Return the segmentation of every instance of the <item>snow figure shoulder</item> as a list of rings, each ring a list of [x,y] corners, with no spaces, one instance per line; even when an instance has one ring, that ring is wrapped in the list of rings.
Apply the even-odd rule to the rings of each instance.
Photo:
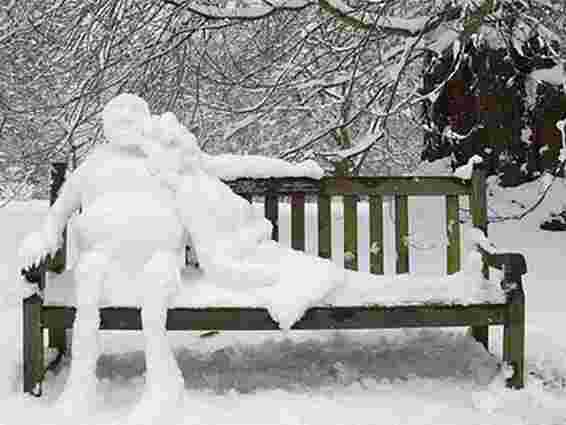
[[[160,142],[146,149],[147,159],[151,172],[160,182],[174,191],[176,208],[179,218],[190,235],[200,265],[209,278],[224,282],[230,286],[263,285],[273,283],[275,278],[260,267],[244,260],[252,258],[260,243],[270,239],[272,224],[253,209],[251,204],[236,194],[218,178],[208,173],[205,164],[209,157],[200,150],[193,135],[169,112],[158,117],[154,116],[146,129],[146,135]]]

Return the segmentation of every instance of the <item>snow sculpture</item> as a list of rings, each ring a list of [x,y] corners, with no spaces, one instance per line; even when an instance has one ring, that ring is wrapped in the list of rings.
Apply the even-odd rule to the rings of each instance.
[[[167,301],[180,283],[180,272],[186,240],[186,232],[176,213],[174,194],[150,173],[144,150],[151,150],[151,140],[144,133],[151,118],[147,104],[139,97],[129,94],[122,94],[109,102],[102,113],[104,133],[109,143],[98,147],[65,182],[54,205],[50,208],[42,230],[27,237],[21,247],[21,254],[28,265],[55,251],[61,244],[62,232],[72,213],[81,207],[82,211],[76,221],[77,238],[80,254],[74,268],[74,276],[77,283],[77,313],[73,330],[73,355],[69,378],[58,405],[68,414],[83,409],[94,397],[96,382],[95,370],[99,350],[99,305],[109,282],[119,281],[130,285],[132,296],[141,305],[146,357],[146,389],[142,400],[161,409],[178,401],[183,392],[184,382],[166,338],[165,327]],[[146,407],[137,414],[143,416],[152,410]],[[130,278],[117,280],[116,276]]]
[[[74,325],[73,356],[69,379],[59,403],[67,413],[83,408],[93,399],[96,385],[95,368],[99,350],[98,336],[99,320],[98,308],[113,285],[126,285],[133,304],[141,306],[146,358],[146,388],[140,406],[132,414],[135,421],[146,422],[148,412],[157,413],[171,407],[181,399],[183,392],[183,379],[167,340],[165,326],[168,303],[182,283],[181,270],[184,266],[184,248],[188,243],[195,247],[199,262],[207,278],[234,289],[253,290],[282,328],[288,328],[307,310],[344,282],[344,272],[329,261],[305,255],[270,241],[271,223],[255,212],[254,207],[206,170],[217,169],[214,158],[201,152],[193,135],[170,113],[152,117],[145,101],[134,95],[122,94],[111,100],[102,113],[104,133],[110,143],[98,147],[65,182],[56,201],[49,211],[42,230],[27,237],[20,250],[27,264],[35,263],[59,247],[63,230],[74,211],[81,207],[82,212],[76,219],[77,244],[80,253],[73,270],[77,289],[77,314]],[[265,158],[269,165],[279,164],[287,170],[292,165],[287,162]],[[318,173],[317,168],[307,163],[300,173]]]

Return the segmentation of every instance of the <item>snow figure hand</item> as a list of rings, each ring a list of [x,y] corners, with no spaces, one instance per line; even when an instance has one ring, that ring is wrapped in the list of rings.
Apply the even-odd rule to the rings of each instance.
[[[39,265],[42,260],[49,254],[54,254],[58,246],[56,239],[53,242],[52,235],[49,240],[45,232],[33,232],[26,236],[20,245],[18,254],[25,266]]]

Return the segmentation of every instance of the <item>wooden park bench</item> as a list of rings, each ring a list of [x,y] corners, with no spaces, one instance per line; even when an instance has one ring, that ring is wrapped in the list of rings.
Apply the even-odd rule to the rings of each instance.
[[[325,258],[331,258],[331,196],[342,196],[344,207],[344,252],[350,253],[347,268],[357,270],[357,203],[361,196],[369,198],[370,273],[384,274],[383,237],[383,196],[392,196],[394,200],[395,232],[397,256],[396,269],[397,274],[409,272],[408,221],[408,196],[444,196],[446,200],[446,222],[448,238],[446,251],[448,275],[460,270],[460,244],[459,215],[459,196],[468,196],[473,225],[487,233],[486,178],[480,164],[475,166],[471,181],[452,177],[327,177],[317,180],[302,178],[242,179],[227,182],[235,192],[249,200],[253,197],[265,197],[265,216],[274,224],[273,239],[278,240],[278,201],[283,196],[289,196],[291,201],[291,247],[298,250],[305,250],[305,200],[308,196],[318,201],[318,255]],[[524,341],[525,299],[521,279],[526,272],[525,258],[519,253],[490,254],[482,252],[484,260],[484,274],[488,273],[488,265],[504,271],[502,285],[506,295],[506,303],[465,305],[433,304],[394,306],[372,305],[310,308],[299,321],[292,326],[293,330],[408,328],[423,327],[471,327],[473,337],[488,348],[488,326],[503,325],[503,361],[514,367],[514,373],[507,381],[507,386],[518,389],[524,385]],[[59,272],[64,268],[65,256],[63,250],[36,269],[24,272],[27,280],[38,285],[39,291],[23,300],[23,358],[24,392],[41,395],[41,383],[45,374],[44,355],[44,329],[48,329],[48,345],[58,349],[60,358],[66,349],[65,330],[72,328],[75,314],[74,307],[44,305],[42,295],[46,280],[46,271]],[[264,308],[214,306],[209,308],[170,308],[168,313],[166,326],[168,330],[232,331],[275,330],[279,328]],[[140,309],[131,307],[107,307],[100,310],[102,330],[141,330]],[[51,196],[52,203],[64,178],[66,164],[58,163],[53,166]]]

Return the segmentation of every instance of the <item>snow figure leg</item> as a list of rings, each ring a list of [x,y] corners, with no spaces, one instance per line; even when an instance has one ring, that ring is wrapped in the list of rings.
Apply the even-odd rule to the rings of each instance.
[[[156,423],[166,411],[168,417],[180,403],[184,394],[184,380],[168,341],[166,331],[166,324],[168,301],[170,297],[181,284],[178,254],[172,251],[161,251],[154,254],[150,261],[144,266],[141,283],[143,287],[142,316],[143,333],[145,341],[146,373],[145,379],[146,385],[142,398],[126,422],[132,424],[149,424]]]
[[[83,411],[96,397],[96,364],[100,349],[99,338],[99,327],[100,323],[99,306],[101,287],[110,263],[109,257],[101,251],[88,251],[81,254],[74,272],[74,277],[77,284],[77,311],[74,324],[71,366],[69,376],[64,390],[60,397],[58,404],[65,416],[70,416],[74,412]]]

